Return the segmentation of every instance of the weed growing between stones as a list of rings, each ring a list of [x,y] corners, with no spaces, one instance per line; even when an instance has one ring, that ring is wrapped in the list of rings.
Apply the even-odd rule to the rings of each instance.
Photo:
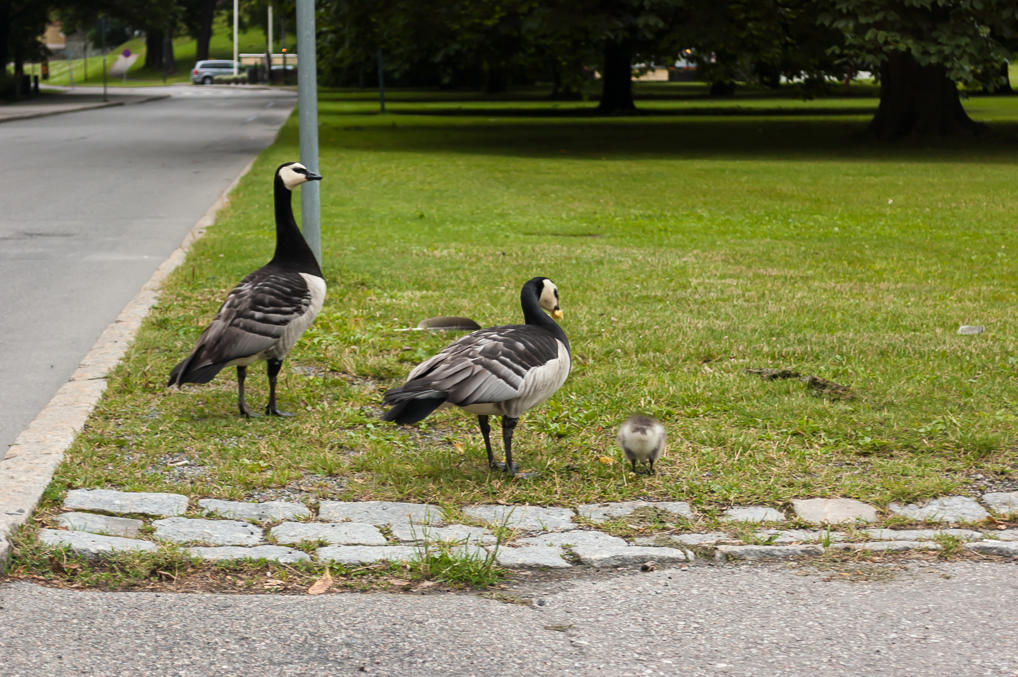
[[[497,552],[502,543],[501,535],[506,529],[498,529],[495,544],[488,549],[482,548],[478,542],[471,543],[468,539],[449,542],[429,539],[427,526],[422,526],[417,555],[409,564],[410,570],[423,579],[454,585],[465,585],[476,588],[490,587],[503,581],[507,576],[506,570],[496,566]],[[411,535],[417,540],[416,528],[411,522]]]

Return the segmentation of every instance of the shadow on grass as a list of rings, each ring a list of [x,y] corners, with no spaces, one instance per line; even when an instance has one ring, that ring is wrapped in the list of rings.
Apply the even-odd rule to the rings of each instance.
[[[344,115],[323,115],[320,134],[323,144],[375,152],[458,153],[600,161],[638,158],[677,159],[739,159],[769,161],[823,162],[829,161],[1001,163],[1014,165],[1018,142],[1018,122],[993,122],[987,136],[929,139],[878,140],[866,132],[870,117],[863,111],[838,116],[806,115],[713,115],[707,118],[688,115],[641,116],[620,118],[525,116],[499,118],[497,112],[489,111],[483,115],[477,112],[449,117],[407,114],[376,116],[365,124],[350,124]]]

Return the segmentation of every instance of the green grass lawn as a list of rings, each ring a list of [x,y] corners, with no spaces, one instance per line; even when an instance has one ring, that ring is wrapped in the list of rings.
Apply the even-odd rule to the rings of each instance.
[[[973,117],[993,123],[994,135],[973,141],[876,143],[861,133],[877,101],[860,96],[820,100],[738,98],[721,106],[694,96],[642,103],[647,116],[593,118],[589,104],[555,104],[531,100],[484,102],[425,92],[391,92],[387,115],[380,115],[370,92],[320,93],[323,245],[329,294],[323,313],[290,355],[280,378],[281,405],[297,418],[244,420],[236,414],[235,374],[229,369],[208,386],[166,390],[168,370],[185,356],[231,286],[270,257],[273,245],[271,176],[275,166],[297,156],[296,117],[238,186],[229,206],[172,277],[100,404],[57,472],[48,505],[74,487],[169,491],[237,500],[280,497],[430,501],[454,508],[488,500],[558,504],[638,498],[689,500],[707,514],[733,504],[779,504],[797,497],[851,497],[878,504],[981,489],[989,482],[1016,482],[1018,326],[1015,322],[1018,98],[972,98],[965,103]],[[572,376],[551,400],[523,417],[514,442],[520,470],[540,471],[539,478],[513,481],[487,469],[475,418],[454,410],[438,412],[417,427],[401,428],[379,421],[381,394],[454,337],[447,334],[399,331],[434,315],[468,315],[485,326],[520,321],[519,288],[535,274],[557,282],[575,358]],[[632,475],[614,444],[615,427],[632,412],[646,412],[665,421],[671,444],[654,477]],[[815,393],[799,380],[766,381],[745,371],[752,368],[786,368],[848,386],[849,395]],[[248,378],[249,404],[263,407],[267,386],[261,367]],[[978,336],[957,335],[961,324],[985,326]]]

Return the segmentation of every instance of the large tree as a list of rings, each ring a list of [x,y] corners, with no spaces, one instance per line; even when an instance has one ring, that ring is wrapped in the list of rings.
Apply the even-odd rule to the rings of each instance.
[[[984,126],[969,118],[961,103],[957,83],[974,85],[991,83],[998,73],[995,67],[1011,55],[1008,46],[1018,30],[1018,4],[1013,0],[833,0],[819,17],[821,22],[843,32],[844,42],[836,49],[839,55],[872,70],[880,79],[880,104],[869,128],[880,137],[911,135],[943,135],[980,132]]]
[[[211,39],[213,23],[217,9],[220,4],[220,0],[178,0],[181,7],[181,21],[191,36],[195,38],[196,44],[195,56],[196,60],[207,60],[209,56],[209,47]]]
[[[0,67],[0,82],[4,79],[7,63],[13,62],[15,83],[10,92],[16,97],[24,93],[21,89],[21,80],[24,73],[24,64],[28,61],[40,58],[46,49],[39,39],[44,32],[50,10],[55,3],[49,3],[42,0],[0,0]]]

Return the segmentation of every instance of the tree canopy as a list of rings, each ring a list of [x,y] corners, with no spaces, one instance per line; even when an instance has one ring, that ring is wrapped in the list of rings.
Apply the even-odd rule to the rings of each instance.
[[[881,106],[871,128],[880,135],[947,133],[978,130],[961,108],[957,85],[1001,85],[1001,64],[1013,56],[1018,44],[1018,4],[1011,0],[834,0],[828,3],[800,0],[453,0],[438,4],[416,0],[383,0],[369,5],[352,0],[319,0],[320,51],[325,79],[331,83],[364,85],[373,82],[378,51],[383,51],[387,78],[397,84],[483,87],[494,92],[509,83],[551,82],[554,96],[576,95],[582,82],[596,72],[602,83],[599,110],[610,114],[632,112],[631,73],[641,64],[670,64],[683,52],[698,63],[701,75],[716,85],[714,93],[729,92],[733,82],[752,80],[775,87],[785,77],[803,82],[805,91],[859,70],[871,71],[881,82]]]

